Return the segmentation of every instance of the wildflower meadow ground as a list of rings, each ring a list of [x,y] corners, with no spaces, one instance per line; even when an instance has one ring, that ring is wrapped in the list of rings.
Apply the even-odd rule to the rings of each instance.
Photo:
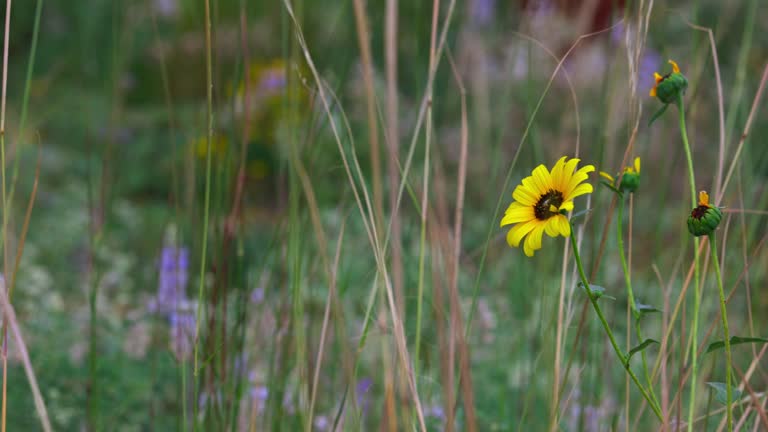
[[[111,0],[4,1],[0,136],[2,377],[0,431],[130,431],[768,431],[768,155],[765,87],[768,79],[768,4],[759,0],[718,1],[394,0]]]

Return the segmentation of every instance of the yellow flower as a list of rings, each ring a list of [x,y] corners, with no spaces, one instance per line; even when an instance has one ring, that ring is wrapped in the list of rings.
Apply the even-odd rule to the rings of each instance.
[[[532,175],[523,179],[513,192],[514,202],[508,207],[499,226],[513,225],[507,235],[507,243],[513,247],[519,247],[520,242],[526,237],[523,248],[527,256],[533,256],[535,251],[541,248],[543,232],[552,237],[560,235],[567,237],[571,235],[571,225],[565,214],[574,208],[573,198],[590,193],[594,190],[590,183],[583,183],[588,177],[588,173],[596,170],[592,164],[575,170],[580,160],[575,158],[569,160],[564,156],[557,161],[550,172],[544,165],[540,165],[533,170]]]
[[[636,157],[632,166],[625,167],[620,175],[616,176],[620,178],[620,184],[617,185],[616,180],[618,180],[606,172],[600,171],[598,175],[608,180],[610,186],[615,189],[618,186],[620,190],[622,192],[626,191],[631,192],[635,192],[639,184],[641,162],[639,157]]]

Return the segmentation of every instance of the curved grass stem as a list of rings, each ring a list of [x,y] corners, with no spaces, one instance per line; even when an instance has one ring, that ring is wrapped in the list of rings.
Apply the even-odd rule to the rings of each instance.
[[[622,352],[617,343],[613,333],[605,317],[594,293],[591,289],[584,271],[577,245],[573,227],[571,227],[570,239],[573,252],[581,282],[596,313],[605,331],[616,354],[622,365],[632,380],[659,420],[663,422],[663,417],[660,409],[651,397],[646,389],[643,387],[635,373],[631,370],[627,356]]]
[[[698,323],[701,299],[700,284],[700,276],[699,241],[698,237],[694,237],[694,308],[691,335],[693,342],[691,345],[691,390],[689,402],[688,423],[688,432],[693,432],[694,415],[696,396],[696,380],[698,365],[698,355],[697,351],[698,343]],[[678,96],[677,104],[679,115],[679,126],[684,147],[686,157],[691,195],[691,206],[696,208],[696,187],[692,156],[691,150],[687,134],[683,96],[681,92]]]
[[[620,258],[622,266],[629,303],[634,318],[635,332],[639,342],[643,341],[642,333],[640,325],[640,320],[641,314],[638,308],[634,294],[631,281],[631,276],[624,248],[623,231],[623,219],[624,199],[623,194],[619,199],[617,223],[617,240]],[[653,390],[653,383],[649,372],[647,358],[645,351],[643,349],[641,356],[643,371],[647,384],[647,390],[654,401],[658,406],[658,400]]]
[[[709,236],[711,254],[713,263],[715,270],[718,288],[724,339],[726,358],[726,407],[727,429],[729,432],[733,430],[733,423],[731,406],[732,402],[732,361],[729,330],[727,318],[726,298],[725,297],[715,239],[715,235],[713,231]]]

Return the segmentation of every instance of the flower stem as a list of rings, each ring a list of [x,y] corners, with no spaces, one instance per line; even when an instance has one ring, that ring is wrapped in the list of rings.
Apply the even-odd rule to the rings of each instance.
[[[718,288],[722,321],[726,358],[726,406],[727,428],[729,432],[733,430],[732,412],[731,408],[732,400],[732,361],[729,330],[727,318],[727,313],[726,302],[721,275],[719,259],[718,258],[714,232],[709,235],[710,246],[712,258],[715,270]]]
[[[620,257],[622,265],[628,297],[635,324],[635,330],[638,341],[642,343],[643,339],[640,324],[640,311],[638,310],[631,283],[631,277],[624,248],[623,233],[623,219],[624,197],[622,194],[619,199],[617,223],[617,239]],[[649,372],[646,353],[642,350],[641,354],[643,370],[647,383],[649,393],[658,406],[658,401],[653,390],[653,383]]]
[[[691,336],[693,341],[691,349],[691,391],[689,403],[688,424],[688,432],[693,432],[694,415],[696,395],[697,358],[698,336],[698,323],[701,299],[700,285],[699,241],[698,237],[694,237],[694,309]],[[679,126],[686,156],[691,194],[691,206],[696,208],[696,187],[692,157],[690,146],[687,135],[683,95],[679,93],[677,102],[679,115]]]
[[[594,309],[595,310],[602,325],[618,358],[629,375],[659,420],[663,421],[661,410],[649,395],[645,388],[641,384],[635,374],[631,369],[626,355],[621,351],[609,326],[593,292],[591,289],[584,271],[577,245],[575,235],[575,229],[571,225],[571,230],[570,239],[580,278],[583,286]]]

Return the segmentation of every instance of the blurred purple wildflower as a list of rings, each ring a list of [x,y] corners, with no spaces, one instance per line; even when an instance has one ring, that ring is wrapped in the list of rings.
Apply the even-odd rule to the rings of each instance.
[[[327,417],[323,415],[320,415],[315,418],[314,423],[316,430],[320,431],[324,431],[328,429],[330,425],[330,423]]]
[[[157,14],[163,17],[168,18],[175,17],[178,12],[178,4],[177,0],[154,0],[153,5],[155,10]]]
[[[618,22],[611,28],[610,37],[612,42],[617,43],[623,43],[626,31],[626,27],[623,20]]]
[[[638,78],[639,90],[644,93],[648,93],[655,83],[654,73],[662,62],[662,57],[652,49],[646,48],[643,52],[638,68]]]
[[[263,72],[263,76],[261,78],[260,85],[261,89],[268,91],[280,90],[286,86],[287,82],[284,69],[275,67],[271,67]]]
[[[370,403],[370,395],[368,394],[373,385],[373,379],[366,377],[359,380],[356,386],[356,390],[357,404],[361,411],[364,416],[369,409]]]
[[[431,417],[437,419],[441,421],[445,420],[445,414],[444,410],[442,406],[438,404],[435,404],[430,407],[427,410],[425,414],[426,416]]]
[[[480,26],[489,24],[493,19],[496,8],[496,0],[472,0],[470,3],[470,15],[473,23]]]
[[[258,287],[254,289],[253,289],[250,295],[250,301],[255,304],[260,304],[264,299],[264,288],[262,287]]]
[[[186,297],[186,286],[188,282],[189,260],[189,251],[185,248],[180,248],[166,245],[160,253],[158,291],[156,298],[152,300],[149,306],[150,311],[166,317],[169,323],[169,329],[170,347],[178,361],[188,359],[191,355],[196,329],[195,307]]]
[[[169,317],[170,330],[171,348],[178,361],[189,359],[191,357],[196,328],[196,318],[193,311],[185,311],[179,310],[171,313]]]
[[[180,303],[186,300],[186,293],[185,289],[188,281],[189,257],[187,248],[178,248],[166,246],[162,249],[160,261],[158,291],[156,302],[153,309],[162,314],[170,314],[179,308]]]
[[[644,47],[638,65],[637,80],[639,93],[647,93],[655,84],[654,73],[662,62],[662,57],[653,48]],[[631,32],[631,26],[627,26],[622,20],[614,26],[611,30],[610,36],[613,43],[623,45],[629,43],[630,48],[635,44],[634,34],[630,33],[627,40],[627,32]]]

